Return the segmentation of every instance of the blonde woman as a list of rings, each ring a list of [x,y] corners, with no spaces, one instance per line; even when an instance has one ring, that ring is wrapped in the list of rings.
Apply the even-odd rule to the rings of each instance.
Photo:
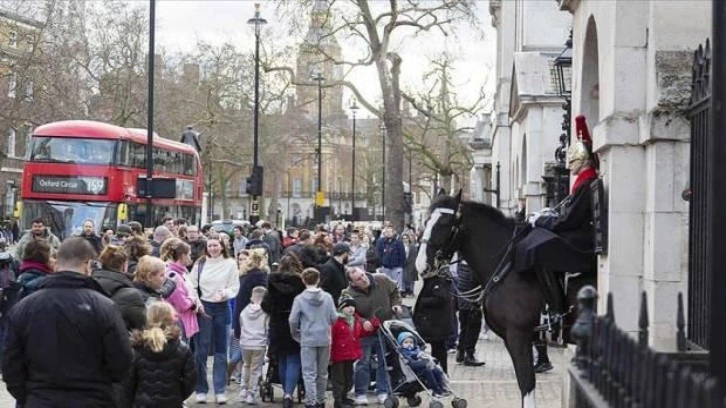
[[[176,324],[177,317],[172,306],[165,302],[155,302],[148,307],[147,314],[147,325],[144,331],[135,331],[132,336],[132,344],[134,351],[134,357],[133,364],[125,390],[126,401],[130,402],[131,406],[140,408],[151,407],[181,407],[188,396],[193,392],[197,379],[197,372],[192,352],[186,344],[180,340],[181,331]]]
[[[134,279],[134,286],[140,292],[144,302],[148,305],[149,300],[156,300],[167,299],[174,291],[176,287],[176,283],[171,279],[167,279],[166,274],[166,266],[164,262],[158,258],[146,255],[139,259],[136,273]]]
[[[167,300],[175,309],[179,317],[183,330],[184,340],[191,339],[199,330],[197,315],[201,311],[200,301],[192,286],[187,270],[187,266],[191,264],[191,250],[190,246],[179,238],[173,237],[164,241],[160,248],[160,253],[162,261],[166,262],[166,274],[167,278],[175,280],[176,288]]]
[[[199,373],[196,390],[196,403],[206,403],[209,388],[206,376],[207,356],[214,338],[213,384],[217,404],[227,404],[227,399],[225,395],[227,380],[227,359],[228,343],[231,319],[228,301],[236,296],[239,289],[239,275],[237,266],[234,259],[230,258],[227,247],[223,246],[219,235],[212,233],[207,239],[205,256],[199,259],[190,272],[191,282],[201,301],[204,313],[200,314],[198,318],[200,331],[195,342],[196,364]]]

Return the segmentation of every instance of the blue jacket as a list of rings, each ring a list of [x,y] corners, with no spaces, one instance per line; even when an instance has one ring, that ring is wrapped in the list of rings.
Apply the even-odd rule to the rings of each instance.
[[[381,237],[376,244],[376,251],[382,267],[387,268],[404,268],[406,261],[406,255],[404,246],[401,240],[396,237],[389,238]]]

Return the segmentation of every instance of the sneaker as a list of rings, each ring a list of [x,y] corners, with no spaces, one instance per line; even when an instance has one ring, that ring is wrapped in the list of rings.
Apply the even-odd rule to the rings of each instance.
[[[382,405],[388,397],[388,394],[387,394],[381,393],[383,394],[378,394],[377,397],[378,404]]]
[[[354,401],[354,405],[357,406],[367,406],[369,402],[368,401],[367,397],[364,395],[360,395],[362,396],[356,396]]]
[[[251,392],[247,394],[246,400],[246,404],[249,405],[256,405],[256,402],[255,397]]]
[[[217,394],[216,397],[216,401],[217,405],[225,405],[227,402],[227,398],[225,394]]]
[[[197,404],[206,404],[207,400],[207,396],[206,393],[197,393],[196,396],[195,400]]]
[[[286,396],[283,398],[283,402],[282,407],[285,408],[293,408],[294,404],[293,405],[293,400],[291,396]]]

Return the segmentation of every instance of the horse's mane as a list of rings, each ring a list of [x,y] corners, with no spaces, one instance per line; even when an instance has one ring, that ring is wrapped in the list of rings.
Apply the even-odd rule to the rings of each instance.
[[[511,226],[516,223],[513,218],[507,216],[498,209],[484,203],[471,201],[462,201],[462,207],[472,209],[470,210],[478,215],[486,217],[492,221],[504,226]]]
[[[461,205],[466,210],[471,210],[474,214],[485,217],[494,222],[504,226],[510,226],[516,223],[513,218],[507,216],[498,209],[484,203],[479,202],[462,200]],[[431,211],[439,207],[454,208],[456,204],[456,198],[448,195],[440,195],[434,199],[431,205]]]

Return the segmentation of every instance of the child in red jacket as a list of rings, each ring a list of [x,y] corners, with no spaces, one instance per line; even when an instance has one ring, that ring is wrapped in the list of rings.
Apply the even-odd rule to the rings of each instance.
[[[355,312],[356,305],[355,300],[349,297],[341,297],[339,301],[338,318],[332,327],[331,334],[332,339],[331,350],[331,361],[332,365],[330,375],[332,384],[335,408],[346,408],[354,406],[354,401],[347,397],[347,392],[353,387],[354,375],[353,363],[362,356],[362,350],[360,342],[361,337],[370,335],[375,332],[379,325],[379,321],[376,317],[370,320],[371,326],[370,330],[366,330],[363,325],[362,320]]]

